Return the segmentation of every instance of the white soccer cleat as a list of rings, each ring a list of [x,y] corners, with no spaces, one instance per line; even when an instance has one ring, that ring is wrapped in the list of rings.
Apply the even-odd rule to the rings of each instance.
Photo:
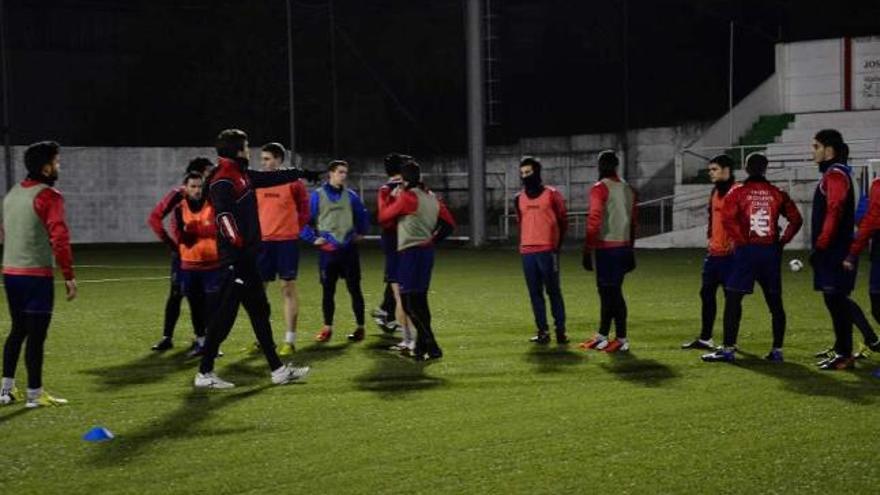
[[[219,389],[226,389],[236,387],[233,383],[224,380],[220,378],[213,371],[208,373],[197,373],[194,381],[194,385],[196,388]]]
[[[594,348],[596,350],[602,351],[603,350],[609,345],[610,341],[606,338],[597,343]]]
[[[290,364],[286,364],[271,373],[271,377],[272,383],[278,385],[287,384],[301,379],[307,376],[310,370],[310,367],[295,367]]]
[[[11,404],[15,402],[22,397],[22,395],[19,390],[19,389],[13,386],[12,388],[5,388],[0,391],[0,405],[7,405]]]
[[[68,404],[68,400],[53,396],[42,390],[37,396],[31,397],[29,391],[27,400],[25,404],[26,408],[53,407],[62,406]]]

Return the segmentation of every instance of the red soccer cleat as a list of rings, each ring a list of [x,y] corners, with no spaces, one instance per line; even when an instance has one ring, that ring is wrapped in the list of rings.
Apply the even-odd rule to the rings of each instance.
[[[605,339],[595,336],[579,344],[579,349],[584,350],[595,349],[601,344],[608,341]]]
[[[321,343],[327,342],[331,339],[332,335],[332,330],[329,326],[324,326],[321,330],[315,337],[315,341]]]
[[[628,342],[622,342],[617,339],[613,339],[615,340],[610,341],[607,346],[602,350],[607,353],[624,352],[629,350]]]

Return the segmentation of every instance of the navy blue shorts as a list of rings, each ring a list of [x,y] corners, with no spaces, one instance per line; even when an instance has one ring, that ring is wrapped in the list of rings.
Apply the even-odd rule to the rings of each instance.
[[[625,275],[634,268],[634,252],[632,247],[617,247],[615,248],[601,248],[595,250],[596,270],[596,276],[597,286],[604,287],[618,287],[622,286]]]
[[[284,241],[262,241],[258,255],[257,262],[262,280],[266,282],[273,281],[277,278],[287,281],[297,279],[300,252],[298,240],[286,240]]]
[[[54,296],[54,279],[50,277],[15,275],[3,275],[9,308],[11,314],[22,313],[30,313],[51,314],[53,310]]]
[[[434,247],[412,247],[399,252],[399,265],[398,278],[401,293],[420,292],[427,292],[429,288],[431,279],[434,262]]]
[[[319,275],[321,284],[335,284],[337,280],[341,278],[350,281],[359,281],[361,278],[361,269],[358,249],[355,244],[350,244],[345,247],[332,252],[319,251]]]
[[[874,261],[872,259],[869,281],[869,293],[873,294],[880,293],[880,260]]]
[[[381,239],[382,250],[384,254],[385,261],[384,272],[384,283],[394,283],[398,282],[399,258],[397,247],[397,236],[389,234],[383,233]]]
[[[385,254],[385,262],[384,281],[387,283],[397,283],[399,280],[399,256],[396,252],[393,254]]]
[[[755,282],[759,284],[764,292],[770,294],[777,294],[782,292],[781,273],[781,249],[775,245],[764,246],[760,245],[746,245],[738,248],[734,251],[729,277],[725,285],[726,290],[748,294],[753,293]]]
[[[172,291],[179,291],[181,282],[181,262],[179,256],[176,255],[172,256],[170,272],[170,280]]]
[[[733,265],[733,255],[719,256],[707,255],[704,260],[702,272],[702,283],[703,287],[715,288],[719,286],[725,287]]]
[[[219,291],[221,287],[221,275],[224,270],[217,269],[213,270],[181,270],[181,286],[183,294],[188,297],[200,294],[215,293]]]
[[[857,269],[850,271],[844,269],[842,264],[848,254],[846,250],[841,250],[835,251],[829,250],[815,252],[811,257],[811,262],[814,274],[814,290],[825,293],[832,294],[841,294],[848,295],[854,290],[857,274]]]

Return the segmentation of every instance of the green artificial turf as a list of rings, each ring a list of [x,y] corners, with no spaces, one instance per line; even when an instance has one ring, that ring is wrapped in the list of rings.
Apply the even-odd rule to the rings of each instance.
[[[762,362],[770,342],[769,317],[760,294],[746,298],[738,364],[703,364],[697,351],[681,351],[678,345],[698,334],[701,251],[638,252],[638,268],[626,281],[632,350],[627,356],[528,344],[533,325],[518,254],[512,250],[440,250],[430,296],[436,334],[446,354],[443,360],[426,366],[410,362],[383,349],[393,342],[370,323],[366,341],[351,345],[343,339],[353,322],[343,285],[337,292],[337,335],[323,347],[310,341],[320,324],[320,294],[314,253],[305,254],[300,270],[300,344],[294,361],[314,368],[306,384],[271,387],[265,361],[239,352],[254,339],[243,312],[224,349],[216,371],[239,386],[230,391],[193,391],[196,363],[182,358],[189,336],[187,308],[180,319],[175,350],[159,356],[148,349],[159,336],[167,287],[167,262],[160,247],[76,248],[81,295],[73,304],[62,301],[60,284],[46,353],[45,388],[71,401],[67,407],[26,410],[21,403],[0,408],[0,494],[44,493],[741,493],[877,493],[880,380],[870,376],[877,362],[861,362],[855,372],[817,372],[812,353],[832,342],[830,322],[819,295],[811,290],[810,270],[784,275],[788,330],[785,364]],[[580,342],[597,328],[598,306],[593,274],[582,271],[576,249],[562,257],[562,280],[572,339]],[[380,300],[382,260],[377,249],[363,255],[365,291],[369,307]],[[85,443],[81,435],[97,424],[109,428],[117,437],[106,443]],[[270,285],[276,340],[282,337],[279,289]],[[856,299],[868,307],[863,273]],[[0,322],[7,329],[10,321],[4,310]],[[26,382],[22,363],[18,376],[21,386]]]

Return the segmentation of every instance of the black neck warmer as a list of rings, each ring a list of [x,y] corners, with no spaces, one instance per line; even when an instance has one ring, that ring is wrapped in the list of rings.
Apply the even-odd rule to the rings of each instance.
[[[528,176],[521,179],[527,196],[532,199],[536,198],[543,192],[544,188],[540,174],[541,173],[536,171]]]
[[[735,180],[732,173],[728,180],[716,183],[715,188],[718,193],[719,197],[723,198],[734,184]]]

